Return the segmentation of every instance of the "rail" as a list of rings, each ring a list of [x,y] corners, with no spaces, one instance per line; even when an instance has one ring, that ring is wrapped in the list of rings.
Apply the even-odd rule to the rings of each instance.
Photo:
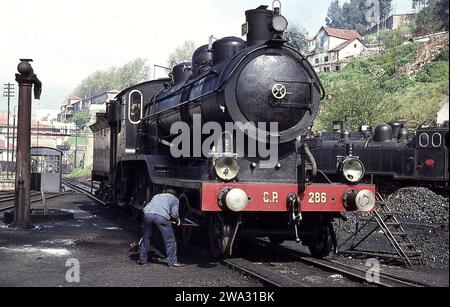
[[[372,284],[381,287],[434,287],[432,285],[419,281],[387,273],[379,272],[379,280],[368,281],[366,276],[367,270],[339,262],[339,261],[323,259],[316,259],[305,255],[299,252],[283,246],[272,246],[269,242],[258,239],[252,240],[256,244],[269,248],[274,251],[291,257],[306,264],[329,271],[337,273],[359,282]]]

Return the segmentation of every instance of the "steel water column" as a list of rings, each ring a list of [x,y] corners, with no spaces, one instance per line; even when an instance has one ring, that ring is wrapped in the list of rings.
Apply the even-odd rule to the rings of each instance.
[[[15,217],[13,226],[19,228],[27,228],[31,227],[30,210],[30,175],[31,121],[32,100],[31,93],[34,84],[34,95],[36,99],[40,99],[42,84],[34,73],[32,66],[30,65],[31,59],[21,59],[17,69],[20,74],[16,74],[16,80],[19,85],[18,112],[17,143],[15,194],[15,209],[14,213]]]

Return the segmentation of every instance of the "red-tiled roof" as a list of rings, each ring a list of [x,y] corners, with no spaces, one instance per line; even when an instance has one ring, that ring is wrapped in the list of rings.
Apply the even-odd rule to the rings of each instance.
[[[329,52],[333,52],[342,50],[343,49],[352,43],[356,40],[358,39],[353,39],[342,43],[334,48],[330,50],[329,51]]]
[[[323,26],[324,31],[330,36],[336,37],[338,38],[350,40],[353,39],[357,39],[362,40],[362,36],[356,30],[340,29]]]

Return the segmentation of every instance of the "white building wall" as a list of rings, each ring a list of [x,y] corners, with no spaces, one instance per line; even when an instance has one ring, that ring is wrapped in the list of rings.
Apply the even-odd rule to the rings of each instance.
[[[345,58],[358,57],[359,57],[364,50],[364,46],[359,40],[355,40],[355,41],[341,50],[340,49],[339,56],[339,60],[344,60]]]
[[[329,43],[328,50],[330,50],[335,48],[343,43],[344,43],[348,40],[334,37],[329,37]]]
[[[329,38],[326,32],[322,29],[318,34],[316,38],[315,44],[316,46],[316,51],[320,52],[323,50],[327,50],[328,48],[329,42]]]

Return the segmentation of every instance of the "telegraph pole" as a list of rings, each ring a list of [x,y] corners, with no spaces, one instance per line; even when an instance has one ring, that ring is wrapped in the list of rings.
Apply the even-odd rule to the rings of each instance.
[[[75,143],[75,148],[74,165],[74,169],[77,169],[77,160],[78,144],[78,126],[76,129],[76,134],[75,138],[76,136]]]
[[[14,222],[14,227],[27,229],[31,227],[30,204],[30,165],[31,129],[32,89],[34,84],[34,93],[35,99],[40,99],[42,88],[42,84],[35,74],[31,65],[32,59],[21,59],[17,68],[19,73],[15,75],[19,86],[18,111],[18,128],[16,177],[15,181]]]
[[[7,179],[9,179],[9,159],[10,151],[9,142],[10,136],[9,138],[10,126],[10,99],[14,97],[14,84],[8,83],[4,85],[4,91],[3,96],[8,98],[7,99],[7,105],[8,103],[7,113],[7,161],[7,168],[6,166],[7,172]]]
[[[16,134],[15,136],[16,128],[16,110],[17,106],[14,106],[13,117],[13,134],[12,139],[13,137],[12,144],[12,157],[11,161],[13,162],[13,165],[16,165],[15,162],[16,161],[15,156],[16,149],[15,144]],[[13,170],[14,173],[16,171],[16,167],[14,167]]]

